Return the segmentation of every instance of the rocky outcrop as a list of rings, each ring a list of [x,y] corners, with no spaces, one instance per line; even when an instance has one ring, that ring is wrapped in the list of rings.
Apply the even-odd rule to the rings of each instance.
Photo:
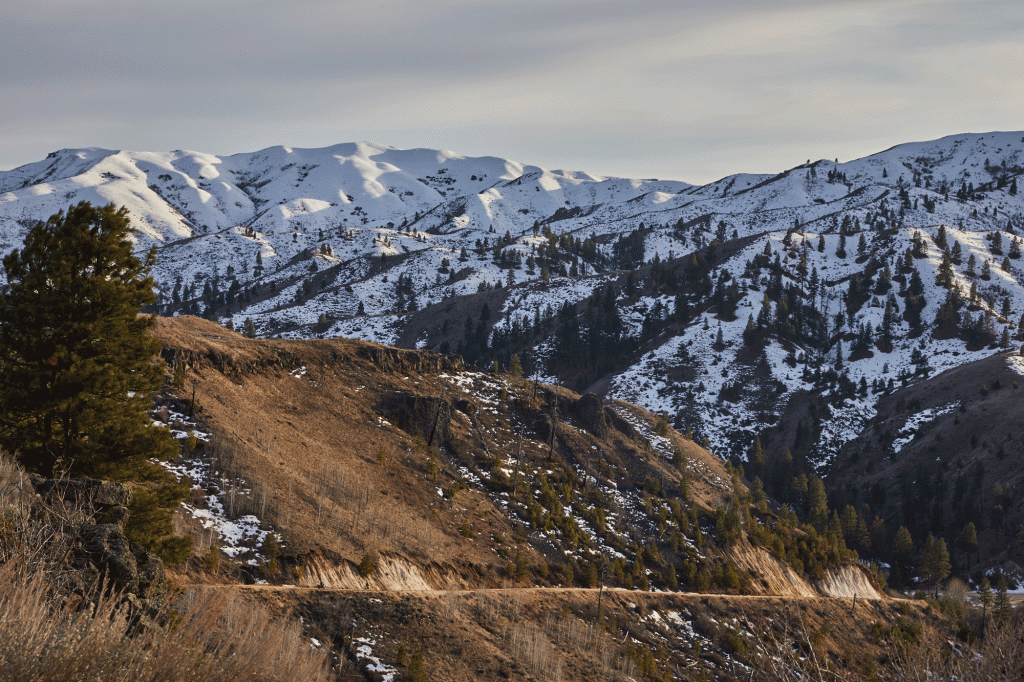
[[[885,597],[871,581],[866,571],[857,565],[846,565],[828,570],[823,580],[818,581],[817,585],[821,592],[827,596],[841,598],[881,599]]]
[[[453,415],[452,405],[445,398],[419,395],[403,392],[385,395],[377,407],[378,412],[410,435],[421,437],[430,444],[447,442],[451,439],[450,426]]]
[[[62,500],[66,503],[73,503],[86,505],[104,513],[117,506],[128,507],[132,499],[131,488],[124,484],[96,479],[44,479],[35,476],[33,482],[36,492],[45,499],[52,501],[58,499]]]
[[[312,554],[301,559],[299,564],[302,568],[302,576],[297,582],[301,586],[340,589],[364,589],[368,584],[370,589],[391,591],[420,590],[464,589],[469,586],[454,568],[435,563],[417,564],[400,555],[380,554],[375,559],[375,569],[372,575],[365,577],[360,576],[354,563],[340,559],[330,559],[318,554]]]
[[[821,580],[813,581],[795,572],[791,566],[775,557],[764,548],[750,545],[744,541],[732,549],[731,556],[739,568],[758,577],[756,592],[767,595],[802,597],[806,598],[822,596],[837,598],[883,599],[884,595],[872,582],[867,572],[860,566],[853,564],[844,565],[828,569]]]
[[[84,527],[81,534],[81,544],[77,559],[92,574],[96,574],[102,585],[117,592],[132,594],[145,602],[160,603],[166,595],[166,576],[162,560],[136,543],[129,541],[120,524],[108,523]]]
[[[86,521],[78,530],[72,553],[68,558],[70,573],[68,583],[73,590],[82,593],[96,585],[124,596],[131,604],[148,609],[158,608],[164,601],[167,591],[167,580],[162,560],[138,544],[129,540],[123,531],[132,497],[131,488],[124,484],[94,479],[44,479],[34,476],[33,483],[36,492],[49,504],[73,505],[85,513]]]
[[[609,421],[602,398],[594,393],[587,393],[582,395],[576,405],[576,411],[583,428],[598,438],[604,437],[609,429]]]

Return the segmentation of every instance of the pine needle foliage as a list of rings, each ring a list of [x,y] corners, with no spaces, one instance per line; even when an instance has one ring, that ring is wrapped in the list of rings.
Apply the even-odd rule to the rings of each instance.
[[[37,224],[27,235],[22,250],[14,250],[2,260],[9,285],[0,297],[0,446],[17,452],[25,468],[50,476],[55,471],[123,480],[140,475],[150,457],[168,458],[178,450],[167,429],[153,427],[147,415],[151,392],[160,387],[164,368],[153,361],[161,345],[146,333],[156,319],[138,314],[141,308],[156,301],[149,271],[156,259],[153,249],[143,261],[133,254],[127,210],[109,205],[99,209],[84,201]]]

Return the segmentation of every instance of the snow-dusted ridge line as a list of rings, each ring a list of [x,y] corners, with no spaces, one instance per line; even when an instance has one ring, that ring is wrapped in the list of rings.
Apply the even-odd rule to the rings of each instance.
[[[1024,310],[1024,266],[1009,247],[1024,229],[1024,195],[1015,190],[1024,167],[1024,132],[961,134],[896,146],[865,158],[842,163],[824,159],[769,175],[735,174],[701,187],[677,182],[604,177],[542,168],[492,157],[469,157],[449,151],[395,148],[363,142],[313,149],[278,147],[226,156],[187,151],[141,152],[94,149],[65,150],[0,175],[0,252],[19,247],[30,225],[79,200],[124,205],[132,218],[140,251],[155,243],[160,250],[155,274],[162,312],[190,310],[172,302],[183,293],[201,314],[215,295],[226,297],[217,318],[239,329],[250,318],[259,334],[294,338],[340,336],[438,350],[437,330],[413,329],[412,300],[398,292],[398,281],[409,282],[418,309],[503,285],[506,292],[492,312],[498,330],[550,306],[582,302],[613,279],[612,244],[644,223],[639,256],[644,263],[685,255],[719,238],[752,240],[715,271],[727,270],[742,292],[735,319],[719,319],[711,309],[678,334],[660,337],[641,358],[611,378],[609,394],[676,417],[687,410],[716,453],[737,455],[736,439],[750,438],[779,415],[789,396],[813,388],[792,358],[808,351],[770,338],[764,353],[768,379],[783,387],[776,395],[725,400],[723,389],[752,377],[751,363],[737,361],[748,316],[757,317],[765,291],[763,281],[740,280],[746,264],[767,247],[780,257],[786,283],[795,282],[807,294],[807,281],[797,271],[800,255],[827,285],[818,294],[818,308],[832,320],[847,313],[843,300],[850,278],[865,271],[857,242],[864,236],[867,250],[891,267],[921,233],[925,243],[914,259],[924,287],[924,333],[913,341],[901,307],[892,350],[850,358],[847,341],[841,367],[854,382],[899,379],[916,370],[912,355],[921,349],[936,372],[984,357],[990,350],[970,350],[963,341],[932,339],[932,323],[946,293],[936,282],[943,255],[936,243],[940,228],[963,253],[952,278],[965,294],[976,287],[971,315],[992,313],[996,333],[1014,333]],[[589,241],[600,258],[555,267],[542,282],[540,266],[529,271],[526,261],[550,243],[545,231]],[[658,293],[617,305],[625,330],[636,335],[647,311],[672,302]],[[837,332],[849,338],[860,324],[880,325],[887,294],[874,294]],[[678,353],[685,347],[692,358],[693,380],[680,381]],[[542,361],[552,356],[551,337],[540,337],[529,351]],[[818,447],[823,464],[841,441],[831,431]],[[518,263],[495,261],[494,245],[508,234],[502,248]],[[848,256],[836,255],[844,229]],[[871,227],[884,211],[885,230]],[[558,381],[547,367],[540,368],[547,381]],[[823,353],[834,363],[837,345]],[[876,400],[874,387],[859,399]],[[799,248],[786,249],[787,234]],[[211,282],[219,290],[203,296]]]

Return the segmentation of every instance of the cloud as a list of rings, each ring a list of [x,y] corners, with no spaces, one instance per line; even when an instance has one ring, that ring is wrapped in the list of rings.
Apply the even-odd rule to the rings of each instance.
[[[259,1],[184,2],[64,0],[30,4],[18,0],[5,11],[0,37],[0,168],[32,161],[61,146],[95,146],[160,150],[181,147],[226,154],[279,144],[318,146],[364,138],[398,146],[448,147],[467,154],[493,154],[550,167],[578,168],[597,173],[707,181],[733,172],[776,172],[808,158],[865,155],[899,142],[974,130],[1019,128],[1024,110],[1019,74],[1024,61],[1024,20],[1014,2],[961,0],[849,1],[845,2],[722,0],[710,8],[704,2],[595,0],[501,3],[455,0],[421,4],[404,0],[278,3]]]

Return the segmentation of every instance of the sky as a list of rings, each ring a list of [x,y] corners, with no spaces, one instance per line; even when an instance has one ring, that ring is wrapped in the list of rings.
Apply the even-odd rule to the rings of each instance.
[[[397,147],[447,149],[470,156],[491,155],[544,167],[618,176],[708,182],[733,173],[776,173],[814,158],[858,159],[896,144],[965,132],[1024,129],[1024,15],[1017,0],[887,0],[883,1],[707,0],[430,0],[6,0],[0,18],[0,171],[38,160],[57,149],[85,147],[155,151],[186,149],[224,155],[275,146],[314,147],[364,140]]]

